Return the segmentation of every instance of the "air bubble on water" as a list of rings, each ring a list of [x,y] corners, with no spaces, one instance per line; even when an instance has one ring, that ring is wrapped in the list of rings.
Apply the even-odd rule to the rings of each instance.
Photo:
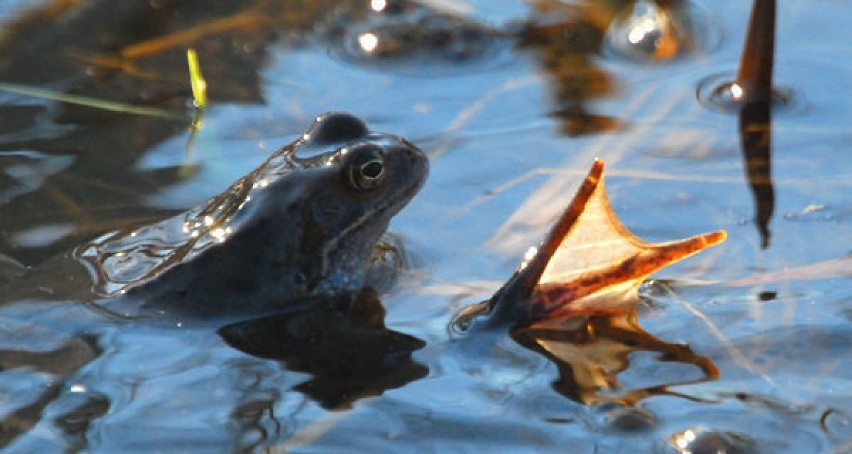
[[[702,11],[687,1],[674,6],[665,6],[653,0],[641,0],[636,2],[613,20],[607,30],[605,40],[607,49],[614,54],[631,60],[643,62],[662,62],[706,52],[710,48],[714,47],[718,39],[711,22]]]
[[[747,88],[735,81],[735,74],[732,72],[728,74],[714,74],[699,81],[696,90],[696,96],[700,104],[706,108],[719,112],[730,113],[738,113],[741,109],[750,99]],[[796,105],[794,92],[789,89],[776,87],[772,91],[772,103],[774,111],[780,108],[787,110],[791,107]]]

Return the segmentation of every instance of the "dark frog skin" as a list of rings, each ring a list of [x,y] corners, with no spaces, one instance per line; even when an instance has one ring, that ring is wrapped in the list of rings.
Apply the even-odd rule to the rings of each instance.
[[[428,173],[428,160],[418,148],[399,136],[369,131],[361,120],[345,113],[328,113],[318,117],[299,139],[274,153],[267,161],[212,199],[177,216],[140,228],[109,233],[79,247],[74,253],[93,277],[96,300],[92,307],[118,317],[178,320],[224,316],[251,316],[280,309],[317,295],[332,294],[360,289],[374,249],[392,218],[409,202],[423,184]]]

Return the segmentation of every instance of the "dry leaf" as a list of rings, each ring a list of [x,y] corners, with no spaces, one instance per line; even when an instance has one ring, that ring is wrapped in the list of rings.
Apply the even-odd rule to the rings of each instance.
[[[584,313],[605,313],[631,307],[638,301],[638,287],[645,278],[655,271],[725,240],[726,232],[720,231],[703,234],[682,240],[656,244],[646,243],[629,232],[618,219],[610,206],[603,183],[604,161],[596,160],[572,202],[539,247],[531,249],[513,276],[488,302],[464,310],[456,317],[456,325],[462,327],[474,317],[486,312],[491,314],[491,323],[510,322],[520,326],[548,319],[563,318]]]

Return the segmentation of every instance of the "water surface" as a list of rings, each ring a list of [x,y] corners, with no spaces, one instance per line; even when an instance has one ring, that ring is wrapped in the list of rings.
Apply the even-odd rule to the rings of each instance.
[[[299,134],[315,115],[331,110],[352,111],[375,129],[405,136],[431,155],[431,176],[421,194],[391,223],[412,262],[393,290],[365,307],[385,316],[381,339],[400,354],[363,359],[365,367],[354,367],[343,345],[282,361],[235,350],[213,332],[105,322],[78,305],[30,301],[5,304],[0,313],[0,443],[12,452],[83,451],[271,451],[275,452],[458,451],[686,452],[727,445],[728,452],[847,452],[852,450],[852,286],[849,279],[852,248],[852,166],[849,159],[852,86],[852,51],[848,21],[852,6],[842,2],[789,1],[778,4],[775,84],[792,97],[772,112],[771,153],[774,213],[768,221],[769,241],[760,236],[741,149],[737,115],[702,104],[697,95],[703,80],[735,76],[751,2],[667,2],[684,30],[675,53],[626,52],[617,46],[631,19],[619,2],[475,1],[405,5],[397,15],[370,13],[370,1],[131,2],[94,0],[82,4],[9,2],[0,7],[0,82],[161,109],[179,117],[193,115],[183,53],[190,45],[198,51],[212,98],[196,133],[185,120],[113,112],[4,91],[0,92],[0,254],[33,267],[104,231],[159,219],[216,194]],[[614,209],[629,228],[648,241],[665,241],[717,229],[728,230],[728,242],[662,272],[647,287],[635,320],[607,331],[614,321],[600,321],[596,340],[560,346],[575,359],[566,367],[498,332],[451,338],[446,327],[456,309],[491,296],[564,207],[596,156],[607,161],[607,185]],[[719,379],[707,380],[695,362],[664,360],[679,345],[716,366]],[[394,44],[370,53],[358,39],[367,33]],[[597,373],[611,384],[591,389],[576,374]],[[632,390],[667,387],[625,404]],[[604,361],[628,360],[607,373]],[[327,314],[305,314],[329,327]]]

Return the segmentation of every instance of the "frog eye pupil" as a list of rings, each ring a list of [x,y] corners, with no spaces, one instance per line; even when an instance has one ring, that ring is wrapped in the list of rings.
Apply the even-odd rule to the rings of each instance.
[[[349,168],[348,177],[349,184],[356,189],[363,191],[369,191],[381,185],[385,177],[384,157],[378,149],[369,148],[359,150],[360,155],[354,161]]]
[[[365,178],[372,179],[380,178],[384,171],[382,163],[378,160],[371,160],[361,166],[361,173]]]

